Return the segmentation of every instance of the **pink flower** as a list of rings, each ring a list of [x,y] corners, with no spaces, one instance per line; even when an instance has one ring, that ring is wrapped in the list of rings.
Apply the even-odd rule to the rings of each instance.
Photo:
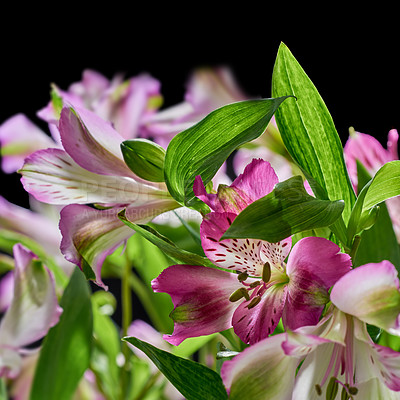
[[[356,191],[358,182],[357,171],[357,159],[364,166],[369,174],[373,177],[380,167],[386,163],[394,160],[398,160],[398,133],[396,129],[391,129],[388,134],[387,149],[382,146],[378,140],[371,136],[360,132],[352,132],[344,147],[344,154],[347,167],[351,180]],[[388,212],[392,221],[394,230],[396,234],[398,241],[400,241],[400,196],[386,200]]]
[[[340,278],[332,288],[331,297],[332,305],[326,314],[317,325],[300,327],[294,331],[273,336],[259,342],[245,350],[230,361],[226,361],[222,368],[221,375],[232,399],[286,399],[296,400],[325,398],[327,392],[336,386],[337,394],[326,398],[367,399],[373,398],[396,399],[400,398],[400,353],[374,343],[367,332],[366,324],[370,323],[393,334],[399,335],[400,301],[399,284],[395,267],[387,261],[375,264],[368,264],[352,270]],[[248,382],[253,382],[249,387]]]
[[[133,231],[122,223],[116,214],[125,207],[127,216],[130,220],[143,223],[166,211],[176,208],[178,204],[170,196],[164,183],[155,183],[146,181],[136,176],[126,165],[121,152],[120,145],[124,140],[108,121],[85,109],[74,109],[65,106],[61,112],[59,126],[63,150],[54,148],[37,151],[26,158],[23,168],[19,171],[22,175],[22,182],[26,191],[41,202],[66,206],[61,210],[60,229],[63,236],[61,250],[67,259],[83,268],[89,265],[93,271],[93,278],[99,286],[103,286],[100,274],[102,263],[105,257],[132,235]],[[92,207],[87,204],[102,205],[101,209]]]
[[[174,333],[165,339],[173,344],[178,344],[189,337],[209,334],[227,329],[233,326],[235,333],[246,343],[253,344],[272,334],[282,316],[285,327],[291,329],[317,323],[325,305],[329,301],[328,289],[351,268],[351,261],[348,255],[340,253],[339,247],[326,239],[314,237],[305,238],[297,242],[290,253],[291,237],[276,243],[250,239],[233,239],[219,240],[235,218],[237,214],[249,204],[272,191],[277,179],[269,163],[261,160],[254,160],[230,186],[220,185],[217,194],[208,194],[198,180],[195,185],[195,194],[214,211],[205,216],[200,228],[202,246],[206,255],[219,269],[213,269],[199,266],[181,265],[172,266],[163,271],[153,282],[153,289],[157,292],[165,292],[170,294],[175,307],[171,315],[175,323]]]

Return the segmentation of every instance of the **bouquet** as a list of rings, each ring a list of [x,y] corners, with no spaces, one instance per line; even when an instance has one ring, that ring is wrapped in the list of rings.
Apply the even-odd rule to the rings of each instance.
[[[0,125],[2,168],[5,173],[18,173],[31,205],[27,209],[0,197],[0,307],[0,398],[61,400],[106,399],[114,400],[165,399],[214,400],[400,399],[400,294],[398,273],[400,269],[400,163],[397,152],[398,132],[390,130],[386,149],[372,136],[349,128],[349,137],[343,147],[331,116],[316,87],[285,44],[281,43],[273,66],[271,98],[251,98],[239,87],[228,68],[198,68],[190,77],[182,103],[163,108],[160,82],[147,73],[126,79],[118,74],[110,80],[97,71],[85,70],[81,81],[73,83],[66,91],[52,84],[49,103],[36,114],[49,127],[49,135],[21,113],[11,117]]]

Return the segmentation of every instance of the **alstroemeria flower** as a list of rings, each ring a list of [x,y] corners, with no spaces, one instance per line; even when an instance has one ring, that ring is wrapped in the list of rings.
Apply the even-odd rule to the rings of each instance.
[[[45,336],[50,328],[58,322],[62,310],[58,305],[53,277],[51,273],[37,258],[33,253],[21,245],[17,244],[12,248],[15,262],[14,277],[14,292],[12,301],[0,323],[0,376],[5,376],[9,378],[13,378],[18,375],[21,367],[21,356],[24,352],[25,347],[35,342]]]
[[[377,139],[369,135],[355,131],[351,133],[344,147],[344,155],[350,178],[356,191],[358,182],[357,171],[357,165],[356,161],[359,160],[371,176],[374,176],[378,169],[388,162],[399,159],[398,154],[398,133],[396,129],[391,129],[388,134],[387,149],[385,149]],[[386,200],[388,212],[392,221],[394,230],[400,243],[400,196]]]
[[[339,247],[326,239],[314,237],[305,238],[296,243],[290,254],[291,238],[274,243],[251,239],[220,239],[240,211],[247,205],[270,192],[277,181],[276,175],[267,161],[254,160],[230,186],[220,185],[217,194],[208,194],[198,180],[195,184],[195,194],[215,211],[206,215],[200,227],[202,246],[206,255],[220,270],[200,266],[178,265],[172,266],[163,271],[153,282],[153,290],[170,294],[175,307],[171,315],[175,322],[174,333],[165,339],[171,343],[178,344],[188,337],[209,334],[233,327],[236,334],[246,343],[252,344],[266,337],[273,332],[282,317],[286,328],[293,329],[303,325],[317,324],[325,304],[329,301],[328,289],[351,268],[351,261],[349,256],[340,252]]]
[[[110,80],[100,73],[90,69],[85,69],[82,74],[82,80],[71,84],[66,91],[54,86],[55,95],[65,104],[70,104],[78,108],[84,108],[94,113],[113,124],[114,128],[126,139],[134,138],[141,136],[143,120],[153,114],[161,104],[160,82],[148,74],[143,74],[125,79],[120,75],[116,75]],[[49,123],[49,127],[53,136],[59,135],[57,128],[60,112],[58,103],[51,100],[46,107],[39,110],[38,116]]]
[[[50,147],[56,147],[54,141],[44,132],[24,115],[22,114],[17,114],[4,121],[0,126],[0,140],[2,164],[1,163],[2,170],[6,173],[13,173],[23,166],[25,157],[38,150]]]
[[[61,138],[64,149],[52,149],[40,150],[29,156],[20,172],[25,190],[38,200],[49,204],[69,205],[68,210],[62,210],[60,224],[63,237],[62,251],[69,261],[76,262],[82,267],[83,258],[93,268],[97,284],[102,285],[100,274],[101,262],[107,254],[131,235],[133,231],[126,228],[117,215],[122,208],[127,208],[127,216],[138,222],[147,222],[157,215],[179,206],[169,194],[165,184],[149,182],[138,177],[125,165],[119,144],[124,140],[111,124],[88,110],[65,107],[61,113],[59,124]],[[100,205],[107,210],[92,209],[87,204]],[[90,231],[90,235],[81,235]]]
[[[326,397],[328,391],[335,390],[337,395],[331,393],[329,399],[400,399],[400,353],[374,343],[367,332],[366,324],[370,323],[399,336],[400,300],[399,283],[394,266],[386,261],[375,264],[368,264],[352,270],[338,280],[332,289],[331,295],[332,305],[325,316],[317,325],[301,327],[292,332],[285,333],[268,338],[247,349],[232,360],[224,363],[221,374],[232,399],[254,400],[281,399],[301,400],[305,399],[316,400]],[[283,367],[287,373],[282,373]],[[254,383],[249,387],[248,382]]]

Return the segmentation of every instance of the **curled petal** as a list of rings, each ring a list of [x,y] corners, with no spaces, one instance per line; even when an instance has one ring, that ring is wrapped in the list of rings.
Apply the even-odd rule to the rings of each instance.
[[[339,309],[348,314],[352,315],[365,322],[379,327],[395,335],[400,335],[400,301],[399,282],[396,269],[390,262],[385,260],[379,263],[370,263],[352,270],[342,277],[333,287],[331,293],[331,300]]]
[[[22,175],[21,181],[26,191],[31,194],[38,200],[45,203],[58,204],[119,203],[135,203],[136,205],[145,204],[156,198],[160,199],[168,197],[167,192],[128,177],[99,175],[91,172],[81,167],[64,151],[60,149],[47,149],[35,152],[26,159],[23,168],[19,171]]]
[[[295,376],[296,369],[299,363],[296,357],[286,356],[282,348],[282,344],[286,339],[286,334],[278,334],[261,341],[247,348],[242,352],[231,360],[224,362],[221,371],[221,376],[225,385],[229,392],[229,399],[234,400],[243,400],[247,399],[258,400],[291,400]]]
[[[66,206],[61,210],[60,227],[62,235],[61,250],[67,260],[74,263],[83,269],[89,265],[93,271],[95,282],[100,286],[105,287],[101,279],[101,267],[106,256],[110,254],[135,232],[123,223],[118,217],[118,212],[126,207],[126,215],[129,220],[136,223],[145,223],[150,221],[155,216],[175,207],[175,202],[170,202],[160,203],[154,202],[141,207],[136,207],[132,205],[126,206],[117,206],[103,210],[96,209],[88,206],[75,204]],[[86,271],[91,276],[90,271]]]
[[[225,330],[232,326],[231,322],[233,313],[237,305],[229,301],[230,295],[241,286],[235,275],[224,271],[200,266],[180,265],[174,265],[163,271],[152,283],[152,287],[155,292],[161,292],[169,294],[174,304],[174,309],[170,316],[174,321],[174,331],[172,335],[164,335],[165,340],[174,345],[178,345],[187,338],[211,334]]]
[[[64,107],[61,112],[59,123],[59,127],[62,143],[65,150],[78,165],[91,172],[103,175],[134,176],[132,172],[124,162],[121,150],[120,145],[124,139],[114,129],[109,122],[104,120],[95,114],[85,109],[73,109],[69,107]]]

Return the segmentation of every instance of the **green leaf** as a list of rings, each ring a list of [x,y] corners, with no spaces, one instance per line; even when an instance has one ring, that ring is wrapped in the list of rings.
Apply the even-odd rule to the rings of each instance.
[[[136,175],[143,179],[153,182],[164,182],[164,166],[165,150],[159,145],[149,140],[140,138],[135,139],[127,140],[121,143],[121,150],[126,164]]]
[[[166,377],[182,394],[188,400],[226,400],[228,397],[220,376],[214,371],[203,365],[193,361],[179,357],[155,347],[134,337],[127,337],[123,339],[141,350],[150,358],[157,367]]]
[[[200,175],[205,185],[209,182],[231,153],[241,145],[257,138],[263,133],[275,111],[287,97],[281,97],[276,99],[248,100],[227,105],[213,111],[202,120],[188,129],[176,135],[171,141],[167,149],[165,160],[165,181],[172,196],[179,202],[187,206],[193,206],[197,203],[204,205],[194,196],[193,185],[196,175]]]
[[[328,226],[334,223],[340,216],[344,207],[343,201],[337,201],[321,200],[309,195],[306,191],[301,176],[295,176],[285,181],[278,183],[271,193],[254,202],[244,209],[235,219],[221,239],[236,238],[249,238],[265,240],[271,242],[277,242],[294,234],[299,232]]]
[[[396,160],[384,164],[376,173],[368,187],[364,188],[367,190],[363,204],[363,212],[368,210],[386,200],[393,197],[400,195],[400,160]]]
[[[158,232],[150,226],[135,224],[128,220],[125,214],[125,210],[122,210],[118,215],[121,220],[128,226],[144,237],[149,241],[155,245],[168,256],[173,260],[179,263],[183,263],[191,265],[197,265],[208,266],[213,268],[217,268],[214,264],[205,257],[199,255],[185,250],[178,247],[169,239]]]
[[[273,97],[289,95],[294,96],[281,105],[276,113],[276,121],[284,143],[293,160],[297,163],[304,173],[317,197],[332,200],[343,200],[345,204],[343,215],[344,222],[347,223],[355,200],[355,194],[348,175],[343,155],[343,148],[330,114],[323,100],[314,85],[288,48],[282,43],[279,48],[273,72],[272,85],[272,93]]]
[[[49,330],[48,334],[44,339],[35,373],[30,400],[70,400],[76,389],[78,384],[89,365],[92,342],[93,318],[89,287],[81,271],[77,267],[72,275],[59,304],[63,309],[59,323]]]

